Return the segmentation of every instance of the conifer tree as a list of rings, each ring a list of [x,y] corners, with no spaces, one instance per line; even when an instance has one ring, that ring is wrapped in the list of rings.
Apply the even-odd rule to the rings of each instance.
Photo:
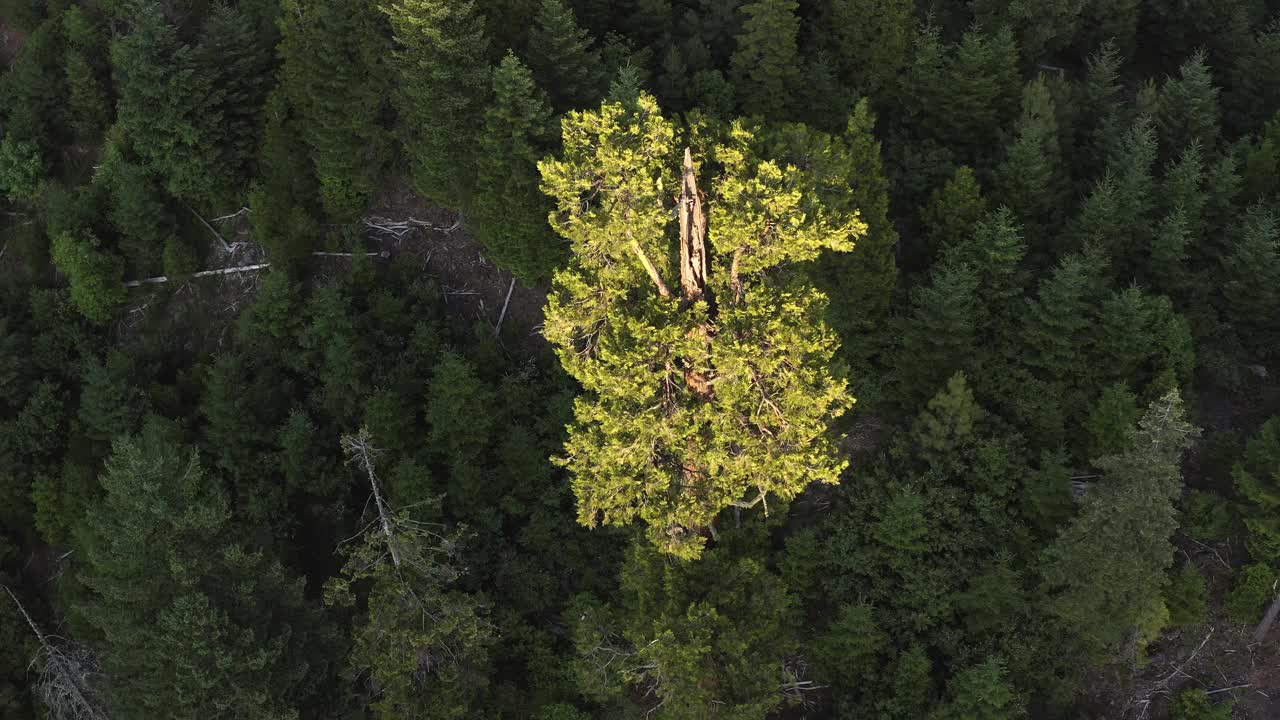
[[[823,250],[848,250],[867,227],[849,213],[826,209],[799,169],[759,158],[756,136],[744,123],[735,124],[726,140],[710,149],[721,173],[702,176],[717,210],[709,237],[694,161],[686,150],[682,180],[674,173],[675,133],[650,96],[641,95],[627,103],[606,102],[599,111],[572,113],[564,120],[564,158],[541,163],[545,190],[557,200],[552,226],[572,244],[574,263],[559,273],[547,309],[546,336],[557,346],[563,367],[584,385],[562,461],[572,472],[580,522],[585,525],[647,523],[651,538],[670,553],[696,558],[722,509],[790,499],[811,482],[835,482],[841,469],[826,434],[828,422],[843,413],[850,401],[843,384],[826,370],[837,344],[821,320],[826,298],[798,282],[762,281],[769,269],[816,258]],[[668,189],[681,188],[679,253],[668,239],[671,216]],[[707,239],[716,250],[714,266],[708,256]]]
[[[112,117],[111,101],[104,76],[106,71],[103,60],[106,54],[106,41],[101,29],[78,5],[72,5],[61,15],[66,47],[64,59],[68,96],[67,100],[68,124],[82,139],[92,139],[106,128]]]
[[[1124,129],[1121,95],[1123,89],[1119,80],[1120,69],[1123,64],[1123,57],[1114,43],[1107,41],[1088,57],[1086,78],[1082,89],[1081,109],[1081,141],[1093,151],[1086,153],[1076,153],[1076,165],[1078,174],[1085,177],[1094,177],[1103,169],[1107,158],[1118,155]]]
[[[1240,337],[1250,351],[1262,357],[1275,355],[1280,331],[1280,323],[1274,310],[1280,300],[1280,230],[1280,225],[1272,213],[1261,207],[1254,207],[1239,221],[1233,233],[1232,242],[1222,263],[1224,275],[1220,287],[1217,304],[1227,322],[1242,331]]]
[[[1003,660],[998,657],[963,670],[948,681],[948,700],[939,710],[930,716],[930,720],[1012,720],[1026,715],[1008,678],[1008,670]]]
[[[1061,187],[1061,156],[1055,107],[1044,74],[1026,85],[1023,93],[1022,114],[1017,126],[1017,136],[1004,161],[996,171],[996,198],[1013,210],[1019,220],[1026,227],[1038,250],[1056,256],[1044,235],[1057,226],[1056,216],[1066,196]]]
[[[654,717],[762,720],[793,699],[807,679],[787,665],[798,650],[794,633],[795,602],[782,581],[761,562],[730,544],[707,551],[698,563],[673,563],[652,547],[639,542],[632,547],[623,566],[621,600],[604,606],[589,595],[577,598],[568,616],[574,621],[574,639],[579,656],[574,667],[593,698],[606,701],[621,698],[630,688],[651,689],[657,698]]]
[[[860,94],[874,99],[879,107],[888,107],[898,91],[899,73],[907,66],[913,38],[914,8],[908,0],[834,0],[831,5],[831,29],[837,46],[836,57],[843,81]]]
[[[1264,424],[1248,442],[1243,456],[1232,468],[1232,477],[1236,487],[1249,506],[1245,514],[1245,524],[1248,529],[1248,550],[1254,561],[1275,567],[1280,564],[1280,419],[1273,418]]]
[[[1245,47],[1239,48],[1235,54],[1225,84],[1230,88],[1223,94],[1224,124],[1237,135],[1248,133],[1263,125],[1280,106],[1280,84],[1275,81],[1280,75],[1280,18],[1276,18],[1255,33]]]
[[[1168,79],[1160,88],[1158,114],[1155,121],[1160,140],[1163,159],[1172,160],[1193,144],[1208,151],[1216,146],[1220,131],[1219,90],[1215,85],[1204,52],[1200,51],[1182,64],[1177,77]]]
[[[1131,592],[1131,588],[1164,588],[1174,554],[1170,538],[1177,525],[1174,501],[1183,488],[1180,467],[1182,453],[1198,431],[1185,420],[1181,399],[1174,390],[1151,403],[1134,431],[1129,451],[1094,461],[1107,480],[1094,486],[1079,517],[1044,551],[1041,565],[1048,612],[1060,622],[1064,652],[1079,651],[1085,660],[1096,663],[1106,661],[1139,624],[1143,623],[1161,602],[1159,595]]]
[[[1051,58],[1055,53],[1071,45],[1082,22],[1083,7],[1088,0],[975,0],[973,4],[975,20],[985,28],[1009,27],[1015,33],[1019,48],[1025,61],[1029,64],[1039,64]]]
[[[856,212],[868,229],[852,254],[827,255],[819,264],[818,281],[833,300],[831,316],[833,325],[845,340],[845,353],[861,369],[872,351],[872,333],[881,328],[889,315],[891,297],[898,278],[896,255],[899,236],[889,216],[889,184],[883,171],[880,141],[874,136],[875,116],[865,98],[855,106],[842,134],[835,138],[831,153],[824,159],[832,164],[832,177],[818,184],[825,187],[822,199],[829,208],[841,207]],[[811,158],[797,158],[797,165],[814,163]]]
[[[592,40],[588,33],[578,25],[571,7],[563,0],[543,0],[529,35],[528,62],[539,87],[546,89],[551,98],[552,106],[559,112],[587,106],[596,102],[603,90],[602,60],[598,51],[592,49]]]
[[[900,394],[911,408],[938,391],[945,381],[972,359],[983,312],[978,299],[978,273],[968,265],[945,263],[934,272],[928,285],[915,288],[911,295],[911,313],[903,319],[900,328],[901,345],[895,366],[902,383]]]
[[[1014,118],[1018,106],[1019,86],[1017,49],[1011,33],[1006,29],[987,30],[975,27],[965,32],[947,63],[945,71],[936,82],[938,95],[923,99],[929,106],[930,127],[937,139],[962,151],[963,157],[970,161],[983,157],[995,143],[1000,131]]]
[[[480,136],[476,190],[470,217],[475,234],[495,261],[531,284],[549,277],[553,269],[564,257],[563,247],[546,221],[552,207],[537,185],[537,162],[554,143],[550,109],[545,96],[535,84],[530,72],[509,52],[493,75],[493,100],[485,112],[485,124]]]
[[[988,214],[988,204],[982,193],[982,189],[972,169],[963,165],[958,167],[944,186],[934,191],[929,206],[922,211],[922,219],[928,231],[927,257],[936,258],[950,248],[958,245],[970,238],[978,223]]]
[[[376,189],[384,159],[385,136],[379,125],[388,79],[383,59],[387,50],[381,15],[369,3],[331,0],[303,3],[298,0],[282,0],[280,57],[282,61],[281,88],[297,115],[299,133],[308,147],[324,208],[333,220],[350,221],[361,213]]]
[[[477,132],[491,85],[488,39],[474,0],[396,0],[387,8],[397,45],[395,60],[398,82],[397,107],[405,126],[405,149],[410,159],[415,184],[420,192],[437,203],[454,207],[464,206],[470,198],[474,175]]]
[[[737,48],[731,60],[732,75],[737,91],[737,96],[744,111],[777,120],[789,109],[801,65],[798,44],[800,25],[797,0],[754,0],[741,7],[745,19],[737,41]]]
[[[82,314],[95,323],[105,323],[112,318],[116,310],[124,301],[126,296],[123,284],[124,263],[120,257],[100,248],[99,240],[86,229],[62,232],[53,238],[51,252],[53,261],[70,282],[71,299]]]
[[[324,648],[314,626],[315,616],[302,597],[302,583],[288,578],[280,565],[238,547],[233,540],[227,501],[218,482],[205,475],[193,451],[175,442],[172,430],[153,420],[141,435],[118,440],[101,479],[105,498],[89,510],[80,529],[85,596],[73,609],[75,618],[99,638],[106,672],[112,680],[107,691],[116,715],[128,718],[287,717],[295,713],[301,698],[324,681]]]

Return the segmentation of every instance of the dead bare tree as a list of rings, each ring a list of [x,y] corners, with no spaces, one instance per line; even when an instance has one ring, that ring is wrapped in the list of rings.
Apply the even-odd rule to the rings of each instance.
[[[389,553],[396,568],[399,569],[401,562],[396,535],[393,529],[394,524],[393,515],[382,494],[375,469],[375,458],[383,452],[374,446],[368,429],[363,427],[355,434],[343,436],[340,441],[342,449],[351,462],[355,462],[365,471],[370,485]]]
[[[105,704],[90,683],[90,678],[101,674],[93,653],[82,645],[48,636],[34,621],[11,589],[3,587],[38,640],[40,647],[32,661],[33,665],[42,662],[39,679],[35,685],[36,692],[54,720],[106,720],[109,716],[105,710]]]

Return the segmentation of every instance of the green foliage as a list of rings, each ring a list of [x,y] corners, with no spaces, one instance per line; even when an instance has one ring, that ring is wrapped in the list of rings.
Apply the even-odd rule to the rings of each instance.
[[[78,623],[98,636],[105,669],[114,679],[108,691],[113,704],[124,717],[207,717],[211,714],[255,718],[291,716],[300,697],[310,690],[324,659],[314,654],[319,637],[306,631],[312,615],[303,599],[301,582],[289,579],[280,565],[234,544],[227,501],[217,481],[205,475],[194,452],[174,441],[172,430],[152,421],[140,436],[120,438],[100,480],[105,494],[101,502],[90,509],[78,536],[84,557],[80,578],[88,593],[73,609]]]
[[[1224,702],[1215,705],[1209,696],[1208,692],[1199,688],[1190,688],[1179,693],[1170,710],[1170,720],[1231,720],[1234,700],[1229,698]]]
[[[546,336],[558,347],[562,365],[588,392],[578,400],[563,462],[572,470],[580,522],[588,526],[645,521],[653,539],[677,555],[697,556],[704,541],[701,535],[723,509],[736,503],[767,503],[769,494],[787,501],[811,482],[834,482],[843,465],[835,460],[825,430],[851,403],[843,384],[827,371],[837,343],[820,320],[825,298],[803,285],[766,286],[757,279],[774,266],[812,259],[825,249],[844,250],[866,227],[853,216],[824,209],[798,169],[759,158],[751,129],[739,123],[713,152],[723,171],[708,183],[718,211],[711,242],[723,258],[736,257],[727,274],[721,266],[708,274],[708,287],[723,299],[714,310],[686,288],[683,302],[671,296],[661,278],[688,277],[673,271],[672,250],[664,230],[672,219],[661,186],[674,187],[673,130],[650,97],[642,95],[632,107],[606,102],[598,112],[569,114],[564,123],[565,158],[541,163],[545,190],[558,201],[552,226],[572,244],[576,262],[556,275],[557,288],[547,307]],[[581,205],[581,196],[599,187],[599,204]],[[668,491],[697,479],[699,492]]]
[[[1250,439],[1240,460],[1232,469],[1232,476],[1236,489],[1249,506],[1245,514],[1245,524],[1248,530],[1248,549],[1255,562],[1280,565],[1280,419],[1271,419],[1263,425],[1255,436]]]
[[[379,123],[389,80],[383,59],[388,50],[382,17],[371,3],[337,0],[303,3],[293,0],[282,0],[280,23],[281,90],[297,115],[297,130],[309,149],[325,212],[338,221],[350,221],[365,209],[380,180],[386,138]]]
[[[732,76],[740,103],[746,112],[772,118],[779,118],[791,105],[792,91],[798,78],[799,60],[798,40],[800,29],[797,0],[755,0],[741,6],[745,19],[737,39],[737,46],[731,62]]]
[[[1159,110],[1155,119],[1165,159],[1175,157],[1185,149],[1194,145],[1203,148],[1215,147],[1219,134],[1219,91],[1215,86],[1203,51],[1199,51],[1182,64],[1177,77],[1168,79],[1160,89]]]
[[[1188,626],[1202,624],[1206,619],[1208,595],[1204,577],[1193,563],[1187,563],[1180,572],[1174,574],[1164,593],[1164,601],[1169,613],[1169,623],[1175,626]]]
[[[529,33],[528,64],[538,85],[549,94],[554,108],[559,111],[588,106],[598,101],[603,90],[602,60],[599,52],[592,48],[591,36],[578,25],[573,10],[565,0],[543,0]]]
[[[1244,625],[1253,625],[1261,619],[1265,606],[1275,598],[1277,585],[1280,580],[1280,573],[1271,565],[1260,561],[1243,567],[1234,587],[1227,596],[1225,605],[1228,615],[1234,622]]]
[[[86,231],[67,231],[54,237],[52,245],[52,260],[70,281],[72,300],[81,313],[94,322],[103,324],[112,318],[116,310],[125,300],[126,295],[123,283],[124,264],[119,257],[99,248],[98,238]]]
[[[836,56],[843,80],[861,95],[871,97],[880,105],[898,94],[898,75],[908,63],[914,22],[912,4],[903,0],[834,0],[831,4],[832,34],[837,47]]]
[[[1043,553],[1042,572],[1048,612],[1061,625],[1064,641],[1079,647],[1084,656],[1095,662],[1103,660],[1149,615],[1160,598],[1120,590],[1133,587],[1163,588],[1167,581],[1165,572],[1172,561],[1171,535],[1176,527],[1173,499],[1181,492],[1180,464],[1182,452],[1197,431],[1183,419],[1182,404],[1177,392],[1170,392],[1148,406],[1133,436],[1131,450],[1096,461],[1106,480],[1092,489],[1080,514]]]
[[[1089,437],[1088,458],[1101,458],[1122,453],[1131,448],[1132,437],[1129,431],[1139,420],[1142,413],[1137,402],[1137,398],[1125,383],[1116,383],[1105,388],[1090,413],[1085,425]]]
[[[405,127],[404,143],[417,189],[432,201],[449,206],[460,206],[469,201],[475,172],[476,129],[481,123],[490,87],[489,48],[482,21],[473,0],[396,0],[386,8],[397,44],[395,63],[398,81],[397,108]]]
[[[44,163],[38,148],[33,142],[15,140],[12,135],[6,135],[0,145],[0,190],[11,202],[18,202],[34,200],[39,190],[39,185],[45,175]]]
[[[1007,670],[1004,662],[997,658],[961,671],[948,684],[948,701],[930,717],[940,720],[998,720],[1018,718],[1023,716],[1017,697],[1007,678]]]
[[[1041,230],[1032,235],[1038,237],[1046,229],[1054,226],[1064,195],[1061,179],[1061,151],[1058,143],[1059,133],[1054,103],[1045,76],[1041,75],[1024,88],[1022,103],[1022,115],[1017,124],[1017,137],[1009,149],[1008,155],[996,172],[995,179],[996,197],[1011,208],[1022,223]]]
[[[957,167],[953,175],[944,186],[933,191],[929,206],[922,211],[922,219],[928,231],[928,257],[935,258],[949,248],[960,244],[969,238],[977,224],[988,213],[988,204],[972,169],[964,165]]]
[[[493,259],[529,284],[548,278],[565,255],[547,221],[551,206],[537,185],[537,162],[553,142],[551,116],[545,96],[536,86],[530,72],[509,52],[493,75],[493,101],[485,111],[485,124],[479,140],[476,191],[469,211],[474,232]]]
[[[736,555],[728,546],[707,550],[697,562],[675,561],[643,542],[633,546],[622,569],[622,603],[602,606],[593,598],[582,598],[573,611],[573,635],[578,654],[575,670],[584,678],[583,687],[598,687],[606,696],[619,697],[627,687],[651,688],[661,703],[655,710],[655,718],[705,717],[761,720],[782,706],[787,698],[780,689],[796,679],[786,664],[798,648],[792,631],[795,605],[782,582],[757,560]]]
[[[100,23],[77,5],[72,5],[63,12],[62,21],[66,45],[64,64],[68,92],[67,105],[68,123],[78,136],[85,139],[97,138],[114,117],[106,66],[107,42]]]

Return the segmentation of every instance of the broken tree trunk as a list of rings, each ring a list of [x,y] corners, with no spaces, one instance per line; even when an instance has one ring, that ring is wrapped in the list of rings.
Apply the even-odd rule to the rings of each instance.
[[[683,163],[682,192],[679,201],[679,211],[681,254],[681,284],[685,302],[694,303],[704,295],[707,274],[706,243],[707,223],[701,196],[697,187],[695,173],[690,149],[685,147]]]
[[[513,276],[499,317],[495,327],[494,333],[495,337],[500,335],[501,328],[506,315],[510,301],[516,282],[516,278]]]
[[[1252,638],[1253,642],[1258,643],[1263,642],[1270,630],[1272,626],[1280,615],[1280,593],[1278,593],[1271,603],[1262,620],[1255,630]]]
[[[264,269],[270,267],[270,262],[251,265],[202,271],[194,273],[188,277],[193,278],[249,272]],[[132,288],[147,284],[162,284],[172,281],[167,275],[124,282],[125,287]]]

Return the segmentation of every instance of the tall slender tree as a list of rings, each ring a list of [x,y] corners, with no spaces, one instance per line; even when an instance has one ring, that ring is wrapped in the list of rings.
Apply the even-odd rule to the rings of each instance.
[[[789,108],[801,64],[798,46],[800,26],[797,0],[755,0],[741,7],[745,18],[731,63],[733,77],[739,101],[746,112],[779,119]]]
[[[405,143],[417,189],[435,202],[454,207],[464,206],[469,200],[474,181],[477,132],[483,117],[483,107],[490,90],[489,42],[474,0],[396,0],[387,8],[397,45],[395,61],[398,82],[397,107],[404,123]]]

